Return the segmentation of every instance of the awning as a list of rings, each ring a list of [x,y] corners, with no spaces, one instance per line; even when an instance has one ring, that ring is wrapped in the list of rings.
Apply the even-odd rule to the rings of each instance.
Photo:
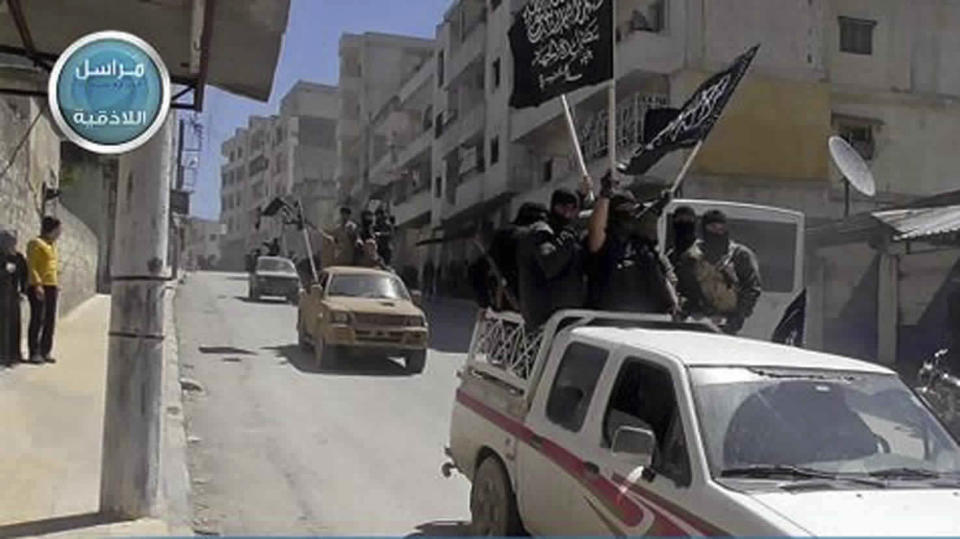
[[[895,230],[893,240],[897,241],[924,238],[952,233],[960,231],[960,205],[948,205],[950,206],[887,210],[872,213],[873,217]]]
[[[171,74],[172,82],[195,89],[194,102],[181,108],[201,108],[203,103],[203,86],[209,84],[239,95],[265,101],[269,99],[289,10],[289,0],[90,0],[7,0],[0,5],[0,52],[29,58],[34,64],[48,70],[63,50],[79,37],[100,30],[118,30],[135,34],[150,43],[160,54]]]

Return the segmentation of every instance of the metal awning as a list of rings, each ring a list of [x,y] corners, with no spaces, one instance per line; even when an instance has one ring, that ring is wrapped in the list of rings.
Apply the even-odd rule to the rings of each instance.
[[[239,95],[265,101],[269,99],[283,34],[287,24],[290,0],[7,0],[0,5],[0,53],[17,55],[30,60],[35,66],[48,71],[63,50],[79,37],[100,30],[118,30],[135,34],[150,43],[159,53],[170,71],[172,82],[185,86],[194,92],[193,103],[177,105],[181,108],[202,109],[204,85],[208,84]],[[0,89],[23,95],[44,95],[42,89],[28,90],[16,87]]]
[[[898,241],[932,237],[960,231],[960,205],[948,205],[950,206],[920,208],[898,209],[873,212],[872,216],[895,230],[893,240]]]

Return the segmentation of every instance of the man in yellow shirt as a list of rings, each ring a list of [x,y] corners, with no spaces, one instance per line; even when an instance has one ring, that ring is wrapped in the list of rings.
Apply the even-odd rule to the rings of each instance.
[[[55,244],[61,233],[61,223],[57,218],[47,216],[43,218],[41,225],[41,236],[28,242],[27,253],[29,283],[30,319],[28,331],[28,342],[30,361],[34,363],[56,362],[51,355],[57,311],[58,287],[58,258]]]

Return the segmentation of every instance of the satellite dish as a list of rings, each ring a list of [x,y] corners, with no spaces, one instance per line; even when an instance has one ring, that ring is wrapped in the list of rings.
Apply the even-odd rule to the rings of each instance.
[[[864,160],[848,142],[839,136],[831,136],[828,142],[829,150],[834,162],[849,184],[862,194],[872,197],[876,192],[875,181],[872,173]]]

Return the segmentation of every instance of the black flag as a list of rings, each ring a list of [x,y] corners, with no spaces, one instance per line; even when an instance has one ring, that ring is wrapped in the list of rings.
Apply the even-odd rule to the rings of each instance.
[[[788,307],[782,319],[774,331],[772,337],[772,342],[794,346],[802,347],[804,339],[805,322],[806,290],[804,290]]]
[[[647,139],[646,135],[648,130],[645,126],[645,138],[627,162],[622,162],[617,166],[621,172],[634,175],[644,174],[648,170],[666,154],[677,149],[692,147],[708,136],[753,60],[759,47],[756,45],[738,57],[729,68],[712,76],[698,87],[681,109],[648,110],[644,121],[656,126],[667,124],[654,136]]]
[[[613,0],[530,0],[517,15],[509,33],[509,37],[514,60],[514,86],[509,105],[516,108],[537,106],[550,99],[585,86],[596,84],[613,78]]]

